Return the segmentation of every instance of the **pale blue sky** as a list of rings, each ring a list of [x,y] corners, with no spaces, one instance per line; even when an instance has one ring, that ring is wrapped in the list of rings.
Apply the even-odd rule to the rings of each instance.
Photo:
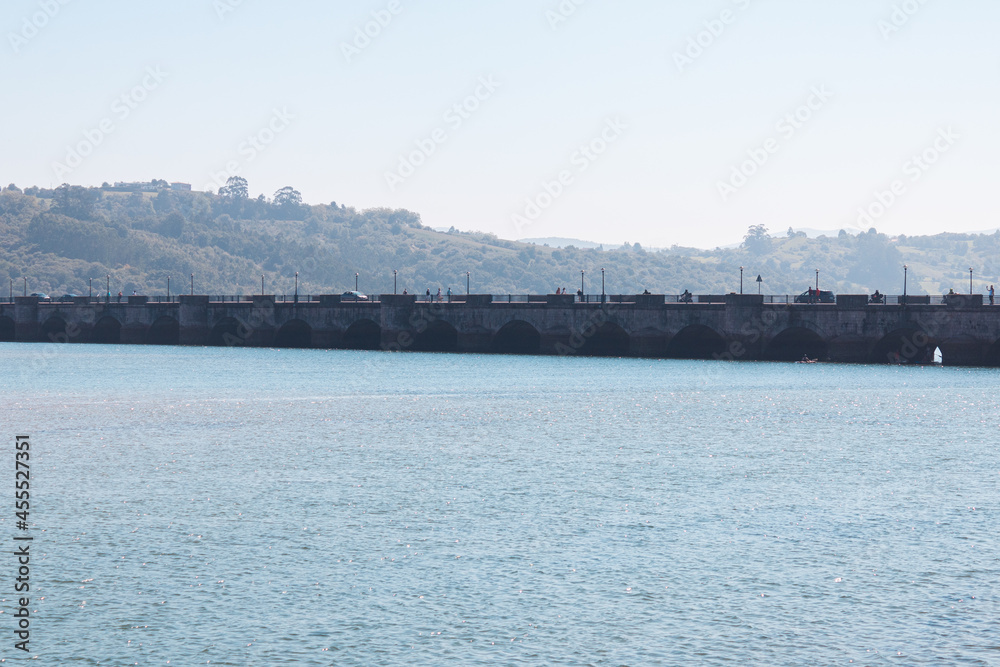
[[[1000,3],[978,0],[843,0],[584,1],[554,30],[545,12],[559,10],[560,0],[480,2],[398,0],[398,11],[367,47],[347,59],[342,46],[391,2],[267,2],[263,0],[179,0],[168,3],[86,0],[7,0],[0,14],[0,66],[5,74],[0,181],[44,185],[162,178],[205,187],[232,162],[256,196],[292,184],[309,201],[412,208],[428,225],[490,231],[504,238],[566,236],[605,242],[712,247],[738,241],[750,224],[828,229],[867,227],[857,209],[870,208],[879,231],[911,234],[990,229],[1000,226],[996,181],[1000,134],[996,118],[1000,93]],[[776,140],[766,163],[724,198],[719,187],[767,139]],[[386,182],[401,161],[440,128],[446,140],[405,179]],[[831,93],[792,134],[777,125],[808,100],[814,88]],[[499,84],[459,123],[445,113],[477,90],[481,78]],[[69,147],[88,142],[87,133],[101,141],[71,172],[63,170]],[[618,120],[603,154],[581,160],[575,153]],[[681,70],[674,56],[700,35],[707,48]],[[879,26],[905,5],[914,13],[886,38]],[[260,151],[243,142],[270,126],[280,129]],[[928,149],[937,161],[925,169],[906,169],[909,158]],[[875,193],[888,190],[896,179],[901,187],[893,203],[881,212]],[[551,203],[542,183],[556,180],[562,170],[569,176]],[[716,37],[703,30],[726,10],[730,21]],[[146,81],[132,110],[115,100]],[[933,148],[940,131],[951,127],[951,137]],[[148,76],[149,67],[167,74],[160,82]],[[93,133],[107,119],[114,131]],[[25,22],[45,23],[36,33]]]

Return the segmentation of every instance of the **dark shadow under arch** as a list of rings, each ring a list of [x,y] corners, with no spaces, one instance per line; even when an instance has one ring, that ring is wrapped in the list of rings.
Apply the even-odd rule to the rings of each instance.
[[[764,353],[764,359],[770,361],[799,361],[805,358],[826,360],[828,356],[828,344],[815,331],[802,327],[792,327],[781,332],[771,340]]]
[[[16,331],[15,322],[11,317],[2,316],[0,319],[0,342],[14,342],[16,339]]]
[[[493,341],[493,351],[502,354],[515,354],[530,355],[539,354],[541,347],[541,336],[538,330],[529,323],[519,320],[515,320],[504,325],[495,335]]]
[[[457,330],[449,323],[442,320],[436,320],[429,323],[425,330],[416,334],[414,338],[413,351],[424,352],[456,352],[458,347],[458,337]]]
[[[930,363],[933,359],[933,352],[937,345],[923,332],[915,328],[906,328],[893,331],[881,339],[872,350],[869,361],[875,364],[913,363]]]
[[[984,357],[984,365],[990,367],[1000,367],[1000,340],[997,340],[993,345],[989,347]]]
[[[177,319],[169,316],[162,316],[153,322],[146,334],[146,343],[152,345],[179,345],[179,323]]]
[[[669,358],[682,359],[694,359],[705,360],[722,358],[725,353],[726,347],[725,341],[721,335],[709,327],[702,325],[691,325],[678,332],[670,341],[667,347],[665,356]]]
[[[226,317],[219,321],[212,329],[209,336],[208,345],[220,347],[237,347],[246,345],[250,334],[250,329],[234,317]]]
[[[67,332],[68,325],[64,319],[58,316],[52,316],[43,323],[41,330],[42,342],[68,343],[69,339]]]
[[[119,344],[121,341],[121,331],[122,325],[116,318],[109,316],[104,316],[94,326],[91,333],[91,342],[98,344]]]
[[[584,333],[584,344],[579,353],[586,356],[625,356],[629,354],[630,346],[630,338],[628,333],[619,325],[609,322],[605,322],[596,328]]]
[[[381,327],[373,321],[368,319],[363,319],[355,322],[346,330],[342,339],[341,346],[346,349],[359,350],[378,350],[381,346]]]
[[[303,349],[312,347],[312,326],[301,320],[295,319],[284,324],[277,332],[274,345],[281,348],[294,348]]]

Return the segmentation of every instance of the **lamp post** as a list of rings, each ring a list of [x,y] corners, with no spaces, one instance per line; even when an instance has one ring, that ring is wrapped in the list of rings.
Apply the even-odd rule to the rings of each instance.
[[[10,283],[9,287],[10,291],[10,300],[13,304],[12,287],[13,282],[12,278],[9,278]]]
[[[27,296],[27,279],[28,278],[24,277],[24,290],[23,295],[26,296]]]
[[[970,276],[970,295],[974,294],[973,293],[973,269],[971,266],[969,270]]]
[[[907,293],[907,284],[908,270],[908,266],[904,264],[904,288],[903,292],[904,302],[905,304]]]
[[[265,276],[266,275],[262,274],[261,279],[261,293],[262,297],[264,294]]]
[[[743,276],[744,268],[742,265],[740,268],[740,293],[742,296],[743,292]]]
[[[467,295],[471,295],[471,272],[467,270]]]
[[[89,291],[88,298],[92,298],[92,286],[93,280],[91,277],[89,280]]]
[[[108,304],[110,301],[110,295],[111,297],[110,288],[110,276],[108,273],[106,276],[106,297]]]
[[[819,273],[820,273],[819,269],[815,269],[816,277],[816,293],[817,299],[819,296]]]
[[[295,272],[295,283],[294,302],[298,304],[298,272]]]
[[[358,291],[358,283],[359,273],[356,272],[355,276],[356,280],[355,291]]]
[[[602,303],[604,302],[605,298],[605,269],[601,267],[602,279]]]
[[[397,292],[397,270],[393,270],[394,280],[394,296]]]
[[[170,300],[170,276],[168,276],[167,281],[167,301],[169,304]]]
[[[581,275],[581,294],[585,294],[585,286],[584,284],[585,272],[586,271],[582,270],[580,271]]]
[[[190,277],[191,287],[191,294],[193,297],[194,293],[193,272]]]

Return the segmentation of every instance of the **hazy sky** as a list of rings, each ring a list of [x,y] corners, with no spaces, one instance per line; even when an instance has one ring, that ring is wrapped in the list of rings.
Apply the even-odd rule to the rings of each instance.
[[[712,247],[738,241],[749,226],[867,229],[909,234],[995,229],[998,225],[1000,39],[1000,4],[993,0],[715,0],[702,2],[666,0],[343,1],[187,0],[127,3],[95,0],[5,0],[0,16],[4,103],[0,109],[0,182],[42,186],[160,178],[216,189],[231,172],[247,177],[253,196],[291,184],[311,203],[335,201],[359,207],[389,206],[413,209],[430,226],[489,231],[506,238],[565,236],[604,242]]]

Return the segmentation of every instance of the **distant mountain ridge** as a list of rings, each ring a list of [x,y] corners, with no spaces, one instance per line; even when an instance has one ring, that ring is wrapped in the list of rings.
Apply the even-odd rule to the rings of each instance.
[[[765,294],[798,294],[815,283],[818,268],[821,287],[838,293],[903,292],[903,264],[907,264],[909,293],[968,292],[970,266],[974,268],[974,289],[981,292],[991,283],[1000,283],[1000,233],[891,237],[874,232],[823,235],[754,233],[739,247],[710,250],[676,247],[657,251],[637,244],[612,247],[575,239],[553,237],[517,242],[478,232],[434,231],[424,226],[416,212],[383,208],[360,210],[338,204],[304,205],[292,188],[284,188],[272,199],[162,189],[157,192],[113,192],[65,185],[54,190],[5,188],[0,194],[0,279],[29,292],[89,294],[92,281],[99,294],[110,280],[112,292],[165,294],[169,278],[174,293],[194,275],[196,292],[207,294],[260,294],[262,274],[266,293],[291,294],[298,284],[299,294],[336,294],[356,288],[373,294],[446,290],[501,294],[551,293],[560,288],[600,293],[602,270],[608,294],[657,293],[675,295],[685,291],[716,294],[739,291],[742,266],[745,291],[757,291],[750,281],[761,274]]]

